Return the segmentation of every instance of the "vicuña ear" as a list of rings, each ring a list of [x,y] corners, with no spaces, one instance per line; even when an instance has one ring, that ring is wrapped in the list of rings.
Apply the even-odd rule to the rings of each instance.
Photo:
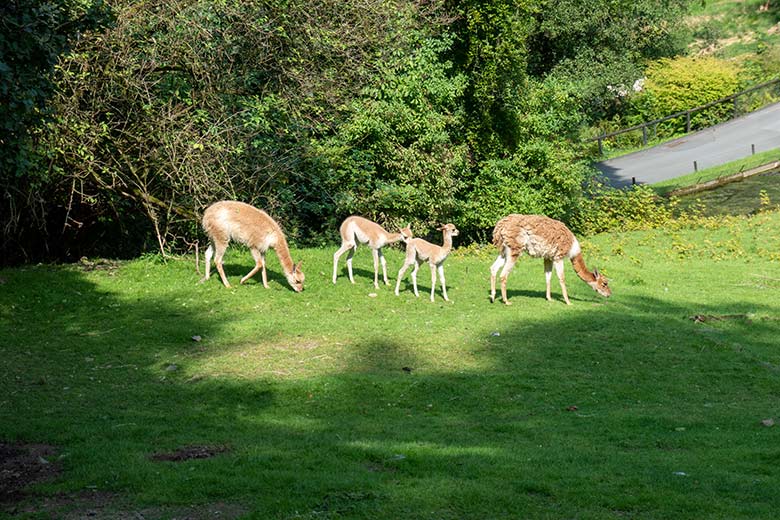
[[[601,276],[599,274],[598,268],[594,268],[594,275],[597,277]]]
[[[302,260],[301,260],[295,265],[294,270],[297,271],[301,271]]]

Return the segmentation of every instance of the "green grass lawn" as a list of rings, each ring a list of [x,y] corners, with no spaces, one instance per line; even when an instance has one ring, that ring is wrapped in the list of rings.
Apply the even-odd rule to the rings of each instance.
[[[490,249],[453,252],[445,267],[451,303],[428,301],[429,271],[421,269],[421,298],[416,300],[407,282],[397,298],[390,287],[373,290],[370,251],[360,248],[355,258],[357,285],[350,285],[343,270],[335,287],[330,281],[332,248],[295,250],[293,256],[303,259],[308,285],[300,295],[290,290],[270,254],[270,290],[255,281],[226,290],[216,277],[201,286],[192,257],[163,264],[153,257],[113,265],[29,266],[0,272],[0,441],[53,444],[59,453],[50,461],[63,469],[57,479],[34,488],[57,506],[20,507],[3,511],[32,511],[27,516],[67,518],[77,497],[102,496],[105,519],[143,510],[146,518],[171,518],[176,507],[225,508],[235,517],[287,519],[690,518],[776,518],[780,497],[780,426],[764,426],[762,420],[780,420],[780,212],[695,229],[605,234],[581,241],[587,262],[610,276],[613,298],[603,300],[566,267],[572,307],[564,304],[554,280],[552,302],[545,301],[542,261],[523,258],[509,279],[510,306],[488,303]],[[192,445],[227,448],[214,458],[159,463],[150,456]],[[233,283],[252,267],[249,252],[230,249],[225,269]],[[403,259],[400,250],[386,252],[393,282]]]

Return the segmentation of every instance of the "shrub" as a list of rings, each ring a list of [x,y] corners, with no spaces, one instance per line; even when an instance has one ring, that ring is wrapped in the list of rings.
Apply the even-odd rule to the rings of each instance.
[[[679,57],[672,59],[661,59],[651,63],[647,68],[643,91],[632,99],[632,108],[641,120],[649,121],[707,104],[736,92],[740,89],[740,68],[737,64],[712,57]],[[713,125],[728,119],[732,115],[733,107],[731,103],[722,103],[691,114],[691,130]],[[667,136],[684,133],[686,129],[686,117],[681,117],[659,124],[658,132],[659,136]]]
[[[655,228],[669,224],[674,218],[673,207],[667,204],[648,186],[639,185],[626,189],[613,189],[596,183],[592,183],[587,190],[587,196],[583,199],[573,220],[573,227],[584,234],[593,234],[613,230],[629,230]]]

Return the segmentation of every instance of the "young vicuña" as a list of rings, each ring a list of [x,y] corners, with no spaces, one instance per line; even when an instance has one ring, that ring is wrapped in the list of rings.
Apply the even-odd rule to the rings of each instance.
[[[592,272],[587,269],[582,256],[580,246],[575,236],[563,223],[545,216],[512,214],[498,221],[493,232],[493,243],[499,250],[499,256],[491,267],[491,301],[495,300],[496,273],[503,267],[501,274],[501,293],[503,302],[509,306],[506,291],[507,278],[521,254],[526,251],[530,256],[544,259],[544,265],[546,281],[546,299],[551,300],[550,288],[552,267],[555,268],[566,304],[570,304],[564,279],[564,259],[569,258],[578,276],[600,294],[606,297],[612,295],[607,279],[596,270]]]
[[[340,228],[342,242],[341,247],[333,254],[333,283],[335,284],[337,279],[338,261],[341,255],[348,251],[346,262],[350,281],[354,284],[352,260],[359,243],[366,244],[372,249],[374,264],[374,286],[378,289],[378,269],[380,262],[385,285],[389,285],[385,258],[382,252],[382,247],[388,244],[395,243],[402,239],[402,232],[407,238],[412,236],[409,226],[401,229],[401,233],[390,233],[381,226],[365,218],[358,216],[351,216],[344,220]]]
[[[209,238],[210,243],[205,253],[205,275],[201,282],[209,279],[212,256],[224,286],[231,287],[224,273],[222,258],[231,239],[243,244],[249,248],[256,263],[255,267],[241,279],[240,284],[244,283],[261,269],[263,287],[268,288],[265,261],[265,254],[269,248],[274,249],[289,283],[296,292],[302,291],[305,277],[301,269],[301,261],[296,265],[291,258],[286,238],[280,226],[265,212],[245,203],[236,201],[220,201],[208,207],[204,213],[202,220],[202,226]]]
[[[431,302],[434,302],[434,293],[436,282],[436,272],[438,271],[441,282],[443,297],[445,301],[449,301],[446,289],[446,282],[444,274],[443,264],[452,248],[452,238],[460,233],[453,224],[449,223],[436,229],[443,231],[443,246],[434,245],[420,238],[402,237],[406,244],[406,255],[404,263],[398,274],[395,290],[395,295],[399,295],[400,282],[409,266],[416,264],[411,274],[415,296],[419,297],[417,285],[417,272],[422,262],[427,261],[431,269]]]

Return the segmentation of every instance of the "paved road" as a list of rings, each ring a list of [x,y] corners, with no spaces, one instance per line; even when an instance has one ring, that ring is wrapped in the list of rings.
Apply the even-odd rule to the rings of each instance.
[[[755,146],[755,153],[780,148],[780,102],[731,121],[656,146],[652,148],[602,162],[595,165],[609,180],[614,187],[630,186],[634,177],[637,183],[654,183],[694,172],[694,160],[700,170],[737,160],[752,155],[751,144]]]

